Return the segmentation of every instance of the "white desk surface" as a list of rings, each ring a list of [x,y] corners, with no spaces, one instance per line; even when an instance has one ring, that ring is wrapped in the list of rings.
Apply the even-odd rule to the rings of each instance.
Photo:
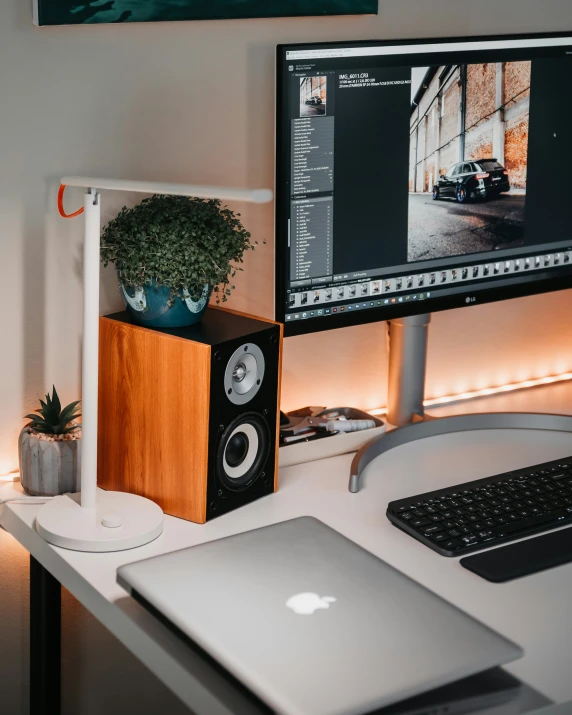
[[[442,557],[392,526],[384,515],[388,501],[506,471],[572,455],[572,433],[503,430],[456,434],[425,439],[383,454],[366,469],[359,494],[348,493],[348,477],[352,454],[281,469],[279,492],[201,526],[166,516],[164,533],[152,544],[129,551],[107,554],[85,554],[52,547],[40,538],[33,527],[37,506],[15,505],[0,507],[0,523],[196,714],[253,712],[251,705],[209,666],[131,598],[115,583],[116,568],[123,564],[302,515],[313,515],[524,648],[525,656],[507,669],[555,702],[572,700],[570,668],[572,653],[572,563],[505,584],[491,584],[461,567],[457,560]],[[471,401],[431,411],[435,414],[491,411],[538,411],[572,414],[572,382]],[[0,486],[0,499],[17,494],[20,486]]]

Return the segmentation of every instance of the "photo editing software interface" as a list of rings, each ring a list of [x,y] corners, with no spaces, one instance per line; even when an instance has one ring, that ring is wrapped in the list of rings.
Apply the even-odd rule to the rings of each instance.
[[[335,326],[406,314],[418,313],[477,302],[504,298],[565,287],[572,270],[572,37],[554,36],[445,41],[411,44],[364,43],[278,47],[277,191],[277,319],[291,325],[290,334]],[[355,313],[374,309],[367,317],[358,318]],[[304,321],[316,321],[312,327],[292,324]]]

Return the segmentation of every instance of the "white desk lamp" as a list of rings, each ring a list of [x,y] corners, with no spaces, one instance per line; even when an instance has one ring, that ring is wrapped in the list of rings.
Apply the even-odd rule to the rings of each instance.
[[[257,190],[81,177],[63,177],[62,185],[86,188],[84,204],[85,227],[83,267],[84,297],[84,320],[82,353],[82,427],[81,490],[80,494],[58,496],[46,503],[38,512],[36,526],[38,533],[51,544],[73,550],[93,552],[107,552],[128,549],[146,544],[160,535],[163,529],[163,512],[157,504],[143,497],[121,492],[97,491],[98,371],[99,333],[99,277],[101,220],[100,189],[125,191],[264,203],[271,202],[273,191],[266,189]]]

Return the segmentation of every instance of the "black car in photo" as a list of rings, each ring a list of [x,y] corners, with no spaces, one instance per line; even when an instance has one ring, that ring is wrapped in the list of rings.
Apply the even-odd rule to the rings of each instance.
[[[320,105],[322,104],[322,100],[320,96],[313,96],[305,100],[305,104],[310,105]]]
[[[432,191],[433,199],[451,198],[460,203],[464,203],[470,200],[494,198],[503,192],[508,192],[510,188],[508,172],[495,158],[460,162],[451,167],[445,175],[440,176]]]

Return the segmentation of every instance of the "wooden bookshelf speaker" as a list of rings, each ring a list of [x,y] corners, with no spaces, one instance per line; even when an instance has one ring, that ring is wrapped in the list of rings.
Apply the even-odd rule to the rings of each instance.
[[[222,309],[208,308],[200,324],[180,329],[152,329],[135,325],[126,311],[100,318],[99,390],[98,485],[104,489],[125,491],[147,497],[159,504],[167,514],[202,523],[274,492],[277,488],[278,437],[282,334],[282,325]]]

